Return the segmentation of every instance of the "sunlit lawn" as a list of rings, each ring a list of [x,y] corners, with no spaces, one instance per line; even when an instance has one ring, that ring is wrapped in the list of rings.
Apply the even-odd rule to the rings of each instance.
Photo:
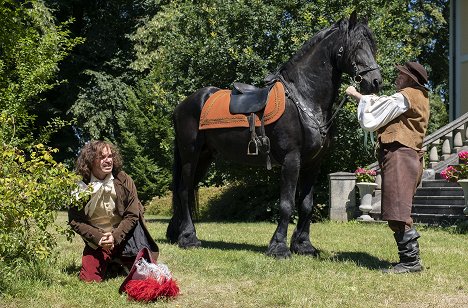
[[[192,307],[468,307],[468,238],[466,234],[455,234],[446,230],[420,227],[420,244],[425,271],[417,274],[384,275],[377,269],[397,260],[396,248],[391,233],[385,224],[341,223],[324,222],[312,224],[312,240],[315,246],[321,250],[321,256],[317,258],[294,255],[290,260],[276,260],[263,255],[276,225],[271,223],[198,223],[196,227],[203,249],[183,250],[167,243],[164,236],[167,225],[167,219],[153,217],[149,223],[150,230],[160,247],[160,262],[167,264],[177,280],[181,290],[180,296],[173,300],[150,303],[149,306]],[[14,293],[0,297],[0,307],[112,307],[147,306],[147,304],[128,302],[125,296],[118,294],[118,289],[124,277],[114,278],[100,284],[86,284],[79,281],[77,275],[80,263],[82,244],[81,239],[76,237],[72,244],[63,239],[60,243],[60,257],[57,264],[49,268],[50,279],[45,281],[33,281],[26,279],[12,286]],[[65,220],[63,212],[59,219]]]

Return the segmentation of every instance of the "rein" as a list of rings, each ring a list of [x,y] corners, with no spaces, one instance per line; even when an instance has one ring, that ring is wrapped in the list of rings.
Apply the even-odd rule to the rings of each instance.
[[[345,95],[334,112],[331,117],[326,123],[322,124],[320,122],[317,118],[312,112],[310,108],[304,106],[292,93],[289,88],[287,83],[281,74],[278,74],[275,79],[281,82],[284,86],[286,94],[295,104],[297,107],[299,109],[311,119],[316,125],[316,127],[319,131],[322,139],[321,144],[322,144],[328,132],[331,127],[333,121],[338,114],[338,113],[342,108],[344,104],[349,97]],[[356,75],[352,80],[355,82]]]

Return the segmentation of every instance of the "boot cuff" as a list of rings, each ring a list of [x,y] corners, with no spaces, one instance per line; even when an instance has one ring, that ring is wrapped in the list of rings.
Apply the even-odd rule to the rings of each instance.
[[[420,238],[420,234],[414,229],[411,229],[405,232],[398,232],[394,233],[394,237],[397,243],[402,244],[404,244],[410,241]]]

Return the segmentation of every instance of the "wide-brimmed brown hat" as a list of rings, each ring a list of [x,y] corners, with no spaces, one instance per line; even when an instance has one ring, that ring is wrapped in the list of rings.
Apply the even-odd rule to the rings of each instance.
[[[426,70],[422,65],[417,62],[407,62],[403,65],[396,65],[396,68],[400,71],[408,75],[409,76],[421,86],[427,89],[426,85],[428,81],[428,75]]]

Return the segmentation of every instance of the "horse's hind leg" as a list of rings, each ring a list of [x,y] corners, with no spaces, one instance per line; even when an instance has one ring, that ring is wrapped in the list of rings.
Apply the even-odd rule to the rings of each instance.
[[[176,133],[174,153],[173,184],[173,215],[167,229],[166,235],[170,242],[177,242],[181,248],[199,247],[202,243],[198,240],[192,218],[195,208],[195,179],[198,162],[203,142],[198,128],[198,123],[185,115],[191,114],[185,109],[192,106],[189,104],[183,104],[177,109],[174,118],[174,124]]]
[[[300,196],[298,212],[298,222],[295,230],[292,236],[290,248],[293,253],[307,255],[318,256],[318,251],[312,244],[310,240],[310,226],[313,207],[313,185],[318,172],[311,170],[301,170],[300,181]]]

